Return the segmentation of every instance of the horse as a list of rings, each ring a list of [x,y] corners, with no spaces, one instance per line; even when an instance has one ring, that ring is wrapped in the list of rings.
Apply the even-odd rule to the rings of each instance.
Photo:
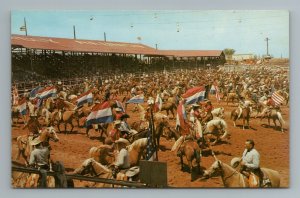
[[[196,166],[197,168],[197,172],[200,173],[200,165],[201,151],[199,146],[196,141],[192,140],[185,140],[181,145],[177,153],[177,154],[180,158],[181,165],[181,169],[182,171],[184,170],[183,157],[184,156],[186,156],[186,159],[188,163],[189,169],[190,174],[191,172],[191,181],[194,181],[193,168],[194,167]]]
[[[243,119],[243,131],[245,128],[245,121],[247,122],[247,126],[249,129],[250,125],[249,127],[250,111],[250,107],[245,107],[247,108],[242,108],[241,118]],[[231,115],[231,119],[233,120],[234,126],[235,128],[236,126],[236,121],[238,118],[240,109],[239,108],[237,109],[232,110]]]
[[[89,157],[92,158],[98,162],[104,165],[108,165],[112,164],[115,160],[116,158],[114,150],[114,146],[112,145],[99,145],[101,146],[93,147],[89,150]]]
[[[221,108],[216,108],[211,111],[211,113],[213,116],[213,118],[218,117],[224,119],[224,112],[225,112],[223,107],[219,107]]]
[[[34,138],[33,136],[23,135],[17,137],[18,153],[16,159],[19,160],[21,153],[22,155],[22,156],[25,160],[25,164],[28,164],[28,159],[26,159],[30,156],[32,149],[33,151],[33,145],[32,147],[31,142]],[[55,142],[59,141],[59,139],[56,134],[55,129],[52,127],[47,127],[43,129],[42,130],[39,134],[38,138],[41,140],[42,144],[46,145],[49,144],[50,139],[51,140]]]
[[[109,179],[114,179],[113,174],[113,173],[110,169],[98,162],[92,158],[88,158],[90,159],[86,159],[79,167],[74,170],[72,174],[76,174],[94,177]],[[90,187],[97,188],[101,187],[104,188],[111,187],[115,187],[111,184],[102,183],[92,182],[82,182],[84,183],[84,187]],[[128,179],[126,175],[122,173],[118,173],[116,179],[119,180],[124,180],[126,181]]]
[[[160,111],[164,111],[165,110],[167,114],[167,116],[169,116],[169,112],[170,110],[173,116],[173,119],[175,119],[174,109],[176,112],[176,107],[175,103],[167,101],[168,102],[165,102],[163,103]]]
[[[207,178],[209,178],[213,176],[221,176],[224,187],[235,188],[241,188],[241,187],[245,188],[250,187],[248,179],[242,174],[238,171],[232,167],[222,162],[215,157],[215,162],[206,170],[204,172],[203,176]],[[262,172],[268,176],[271,182],[271,186],[268,187],[276,188],[280,187],[280,176],[278,172],[271,169],[263,168],[261,168]]]
[[[265,115],[263,115],[261,119],[261,120],[265,117],[269,118],[268,119],[268,125],[271,126],[270,123],[270,119],[272,119],[274,124],[275,128],[277,128],[276,120],[278,120],[280,124],[281,132],[283,133],[284,131],[283,126],[285,123],[285,122],[280,111],[277,109],[271,108],[273,109],[271,109],[265,113],[267,114]]]
[[[231,93],[233,92],[229,93],[228,93],[226,101],[227,102],[227,106],[228,106],[228,102],[231,101],[234,105],[234,100],[238,100],[237,101],[239,100],[239,96],[235,93]]]
[[[135,141],[127,147],[129,154],[130,162],[130,167],[138,165],[142,155],[147,145],[147,138],[143,138]]]
[[[58,161],[52,164],[52,171],[56,172],[55,176],[47,176],[47,188],[69,188],[74,187],[73,181],[71,180],[67,180],[67,179],[64,174],[65,170],[64,165],[60,162]],[[12,186],[18,188],[36,188],[38,187],[39,179],[39,174],[33,174],[21,172],[13,171],[12,174]]]
[[[230,133],[227,130],[227,124],[225,121],[225,120],[218,118],[220,119],[215,119],[208,122],[205,126],[205,130],[203,131],[204,139],[209,142],[211,141],[209,139],[211,135],[217,136],[216,137],[216,138],[212,145],[215,145],[220,139],[223,140],[230,137]]]

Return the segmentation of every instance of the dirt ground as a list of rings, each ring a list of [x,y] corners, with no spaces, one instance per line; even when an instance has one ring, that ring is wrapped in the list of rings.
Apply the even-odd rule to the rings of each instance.
[[[255,147],[259,152],[261,156],[261,167],[267,167],[279,171],[281,178],[281,187],[289,187],[289,107],[282,106],[283,117],[286,122],[285,127],[285,132],[281,133],[279,129],[275,130],[271,121],[271,127],[267,127],[267,118],[261,122],[259,119],[250,118],[250,124],[251,128],[243,130],[239,127],[234,128],[231,120],[230,122],[230,111],[237,107],[230,104],[227,106],[225,102],[216,103],[214,96],[210,96],[214,107],[225,107],[225,119],[231,133],[231,138],[228,144],[221,144],[213,147],[214,151],[219,154],[216,156],[223,162],[229,164],[231,159],[237,156],[241,156],[244,149],[244,143],[246,139],[253,139],[256,143]],[[51,156],[54,161],[58,160],[63,162],[66,168],[76,169],[88,156],[89,149],[100,144],[99,138],[100,134],[92,130],[90,133],[91,138],[86,137],[84,128],[74,127],[75,132],[70,134],[59,133],[60,142],[50,142],[52,149]],[[216,177],[206,180],[200,180],[200,176],[196,181],[190,182],[190,173],[181,171],[180,160],[175,153],[171,152],[171,148],[174,143],[174,139],[167,141],[164,137],[161,140],[161,149],[158,153],[159,161],[167,162],[168,178],[168,186],[173,187],[211,188],[224,187],[220,177]],[[27,129],[23,130],[21,124],[17,124],[12,127],[12,159],[14,162],[17,153],[16,136],[27,134]],[[210,155],[201,157],[201,167],[204,169],[209,168],[215,159]],[[134,114],[130,111],[132,107],[128,104],[128,113],[130,116],[129,122],[137,121],[138,115]],[[171,123],[175,125],[175,119],[171,119]],[[242,124],[242,120],[238,120],[237,125]],[[17,162],[23,163],[25,162],[21,159]],[[77,188],[78,183],[74,182]]]

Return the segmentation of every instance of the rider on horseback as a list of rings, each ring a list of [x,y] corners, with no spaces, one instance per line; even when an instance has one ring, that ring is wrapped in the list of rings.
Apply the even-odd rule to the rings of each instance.
[[[261,117],[263,117],[269,113],[271,109],[275,108],[276,106],[275,102],[273,101],[275,100],[273,100],[271,95],[268,95],[267,100],[266,106],[267,105],[263,110],[261,114]]]
[[[263,187],[264,186],[270,184],[270,180],[268,178],[264,178],[264,175],[260,168],[260,155],[258,152],[254,147],[255,144],[253,140],[249,139],[245,141],[245,150],[244,150],[240,164],[241,165],[240,172],[246,176],[250,179],[250,178],[256,181],[254,177],[257,176],[259,179],[259,183],[253,185],[258,187],[259,185]]]

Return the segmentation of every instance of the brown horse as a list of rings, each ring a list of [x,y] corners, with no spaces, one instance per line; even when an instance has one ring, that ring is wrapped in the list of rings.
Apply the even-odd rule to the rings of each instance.
[[[241,118],[243,119],[243,131],[245,128],[245,122],[247,122],[247,127],[250,128],[249,122],[250,116],[250,107],[245,107],[247,108],[242,108]],[[231,119],[233,120],[234,126],[235,128],[236,126],[236,120],[239,119],[239,117],[238,119],[240,109],[239,108],[237,109],[232,110],[231,115]]]
[[[230,100],[233,105],[235,100],[238,101],[239,100],[239,96],[235,93],[228,93],[226,101],[227,103],[227,107]]]
[[[89,157],[92,158],[98,162],[104,165],[108,165],[112,164],[115,160],[116,159],[114,147],[113,145],[101,145],[97,147],[92,147],[89,152]]]
[[[32,150],[33,150],[33,145],[32,147],[31,142],[34,138],[33,136],[24,135],[22,136],[17,137],[18,153],[16,158],[17,160],[19,159],[21,154],[25,160],[25,163],[28,164],[28,157],[29,157]],[[38,138],[39,138],[44,145],[48,145],[50,140],[52,140],[55,142],[59,141],[59,139],[56,134],[55,129],[52,127],[49,127],[42,129],[42,132],[40,132],[39,136],[35,138]]]
[[[201,151],[196,141],[192,140],[187,140],[183,142],[179,149],[177,154],[180,158],[181,164],[181,170],[184,170],[183,156],[185,156],[188,163],[189,169],[190,174],[191,172],[191,181],[194,181],[193,171],[193,167],[195,167],[197,168],[197,172],[200,173],[200,165]]]
[[[174,120],[175,118],[174,110],[175,111],[176,111],[176,107],[175,103],[167,101],[168,102],[165,102],[163,103],[160,111],[166,111],[168,117],[169,115],[169,111],[172,113],[173,117]]]
[[[109,179],[114,179],[112,171],[100,163],[96,161],[92,158],[90,158],[86,160],[80,165],[80,167],[74,170],[73,174],[77,174],[86,176],[102,178]],[[96,188],[100,188],[115,187],[111,184],[101,183],[93,182],[82,182],[82,184],[80,186]],[[122,173],[118,173],[116,179],[119,180],[127,180],[127,176],[126,175]]]

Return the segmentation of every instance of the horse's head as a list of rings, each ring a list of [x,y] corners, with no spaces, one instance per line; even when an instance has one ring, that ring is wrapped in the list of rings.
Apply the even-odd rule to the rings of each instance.
[[[92,170],[92,162],[95,160],[92,158],[88,158],[90,159],[85,160],[80,167],[74,170],[73,174],[77,174],[84,175],[91,174]]]
[[[208,178],[215,176],[217,176],[221,175],[223,171],[222,166],[222,162],[220,160],[216,160],[208,169],[204,171],[203,177]]]
[[[59,139],[54,128],[55,127],[48,127],[44,129],[41,136],[43,136],[44,133],[46,137],[47,138],[54,141],[55,142],[59,141]]]

